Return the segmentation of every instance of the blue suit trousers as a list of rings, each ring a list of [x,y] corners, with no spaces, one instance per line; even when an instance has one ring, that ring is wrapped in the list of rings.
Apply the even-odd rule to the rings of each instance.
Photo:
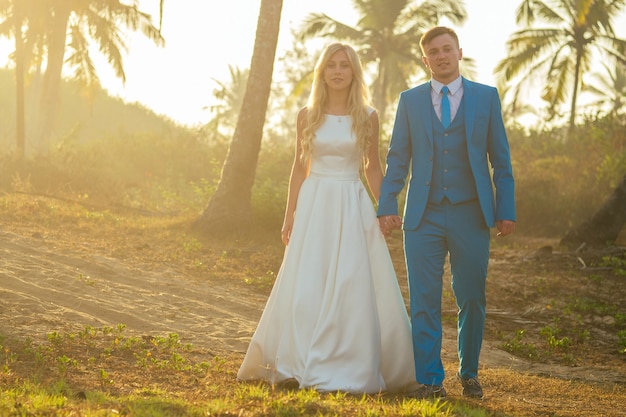
[[[451,284],[458,309],[458,354],[460,362],[459,374],[464,378],[476,377],[483,336],[486,313],[486,282],[490,245],[490,231],[485,222],[478,199],[453,205],[445,198],[441,204],[428,203],[422,219],[417,229],[404,231],[404,245],[408,275],[410,298],[410,311],[413,335],[416,378],[420,384],[442,385],[445,375],[441,358],[442,336],[441,309],[444,264],[448,255],[452,278]]]

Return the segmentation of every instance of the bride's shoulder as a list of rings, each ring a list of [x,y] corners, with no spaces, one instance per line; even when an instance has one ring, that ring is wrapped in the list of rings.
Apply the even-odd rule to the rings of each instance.
[[[297,120],[298,124],[300,124],[306,121],[308,113],[308,109],[306,106],[301,108],[300,109],[297,113]]]

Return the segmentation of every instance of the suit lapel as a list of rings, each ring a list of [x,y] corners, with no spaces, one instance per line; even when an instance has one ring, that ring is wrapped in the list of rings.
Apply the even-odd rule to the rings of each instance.
[[[432,106],[432,102],[430,93],[431,87],[430,82],[423,84],[416,89],[415,104],[419,116],[413,119],[420,122],[427,135],[427,138],[432,148],[433,142],[433,121],[431,116],[433,111]],[[421,131],[417,126],[413,131],[418,132]]]
[[[473,90],[473,85],[464,78],[462,79],[463,85],[463,103],[465,115],[465,123],[466,137],[468,145],[472,137],[474,126],[475,119],[476,99],[476,95]]]

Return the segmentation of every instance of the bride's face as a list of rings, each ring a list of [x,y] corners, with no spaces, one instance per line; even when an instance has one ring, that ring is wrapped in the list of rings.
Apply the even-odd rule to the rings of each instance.
[[[333,54],[328,61],[324,70],[324,80],[329,89],[340,90],[346,89],[350,87],[353,77],[353,72],[351,64],[345,51],[341,50]]]

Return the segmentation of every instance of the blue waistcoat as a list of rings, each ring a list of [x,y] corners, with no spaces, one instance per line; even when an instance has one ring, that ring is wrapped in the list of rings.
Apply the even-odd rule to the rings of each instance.
[[[478,197],[472,171],[470,166],[467,148],[464,118],[464,107],[462,101],[457,113],[447,130],[444,128],[432,109],[433,124],[434,154],[432,182],[429,193],[429,202],[439,204],[446,198],[453,204],[457,204],[475,199]]]

